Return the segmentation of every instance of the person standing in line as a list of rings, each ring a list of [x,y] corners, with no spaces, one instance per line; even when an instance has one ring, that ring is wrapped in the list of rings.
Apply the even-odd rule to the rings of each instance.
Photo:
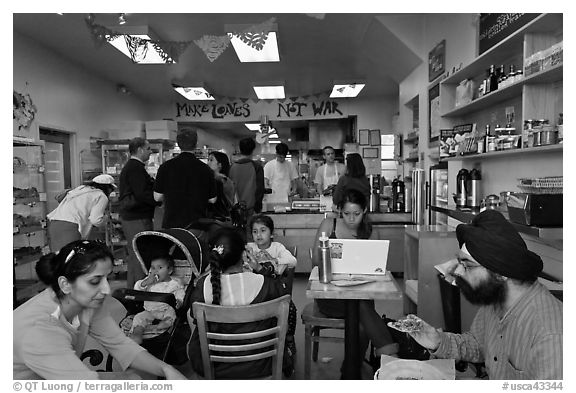
[[[213,173],[209,166],[198,159],[193,152],[197,145],[197,132],[189,128],[180,129],[177,135],[177,142],[181,152],[178,156],[167,161],[159,167],[154,187],[154,199],[159,202],[164,201],[164,214],[162,228],[185,228],[199,219],[207,217],[208,203],[216,203],[216,181]]]
[[[56,252],[69,243],[75,240],[88,239],[93,226],[100,227],[104,226],[106,222],[106,211],[108,207],[109,197],[112,191],[116,188],[113,177],[107,174],[101,174],[93,178],[91,182],[85,185],[81,185],[69,191],[56,208],[46,216],[49,222],[48,229],[50,248],[54,252]]]
[[[344,194],[347,189],[354,189],[360,192],[365,196],[366,200],[369,200],[371,190],[370,183],[366,175],[366,169],[361,156],[357,153],[349,153],[346,158],[346,174],[340,178],[334,190],[333,199],[334,206],[340,205],[343,201]]]
[[[248,137],[239,141],[239,148],[241,156],[230,168],[229,177],[235,184],[239,202],[245,204],[248,216],[261,212],[262,208],[262,201],[264,194],[264,173],[261,164],[257,161],[253,160],[253,154],[256,144],[253,138]]]
[[[288,203],[288,197],[296,192],[296,179],[298,178],[298,174],[295,168],[290,162],[286,161],[286,157],[289,151],[288,146],[284,143],[280,143],[275,146],[276,154],[276,159],[269,161],[264,167],[264,176],[267,187],[272,189],[272,194],[267,195],[267,202],[278,203]]]
[[[145,169],[145,165],[149,158],[151,153],[150,145],[145,138],[137,137],[130,141],[128,146],[131,157],[122,169],[120,176],[120,208],[119,213],[122,227],[127,243],[128,254],[127,261],[127,288],[132,288],[137,281],[145,277],[145,274],[133,252],[132,241],[135,235],[140,232],[153,229],[153,220],[155,208],[158,204],[154,199],[153,193],[154,181]]]
[[[208,161],[208,165],[213,171],[217,187],[217,199],[216,203],[209,205],[209,215],[213,218],[223,221],[227,221],[231,219],[231,210],[237,199],[235,185],[233,181],[229,178],[230,164],[228,156],[226,153],[219,151],[214,151],[209,154]]]
[[[468,301],[480,306],[469,331],[462,334],[440,332],[416,316],[408,316],[421,322],[422,328],[410,334],[417,342],[426,348],[436,357],[460,360],[476,363],[484,362],[490,379],[505,380],[563,380],[563,305],[537,279],[543,268],[541,257],[529,250],[524,241],[511,223],[506,220],[502,214],[494,210],[485,210],[474,218],[471,224],[461,224],[456,227],[456,234],[460,249],[451,271],[459,288]]]
[[[339,178],[345,173],[346,169],[344,165],[335,161],[335,149],[331,146],[325,146],[323,149],[323,157],[326,162],[317,169],[314,182],[315,182],[318,194],[321,195],[331,196],[334,188],[338,182]]]

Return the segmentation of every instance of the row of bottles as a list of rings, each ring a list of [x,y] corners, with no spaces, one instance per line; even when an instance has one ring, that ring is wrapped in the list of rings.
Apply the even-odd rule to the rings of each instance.
[[[514,83],[523,78],[523,70],[515,70],[515,67],[512,63],[509,67],[509,72],[507,73],[503,64],[498,67],[494,65],[490,65],[486,72],[486,77],[480,84],[478,90],[478,97],[481,97],[500,88],[502,88]]]

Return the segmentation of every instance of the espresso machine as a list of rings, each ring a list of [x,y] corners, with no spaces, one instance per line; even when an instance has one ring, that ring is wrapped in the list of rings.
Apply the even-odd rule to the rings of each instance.
[[[381,175],[369,175],[369,180],[371,188],[369,210],[371,212],[380,212],[380,193]]]
[[[392,212],[405,212],[405,185],[403,181],[397,178],[392,181],[392,202],[393,200],[392,208]]]

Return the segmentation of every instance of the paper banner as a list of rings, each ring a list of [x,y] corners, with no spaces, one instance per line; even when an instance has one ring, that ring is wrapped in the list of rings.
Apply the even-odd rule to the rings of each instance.
[[[152,41],[153,44],[161,49],[163,53],[167,54],[172,60],[167,63],[178,62],[180,57],[182,53],[184,53],[190,44],[190,42],[184,42],[162,41]],[[164,58],[161,53],[162,58]]]
[[[255,98],[257,99],[252,99],[253,103],[255,103],[255,104],[259,102],[259,99]]]
[[[293,103],[294,102],[299,99],[298,98],[297,96],[296,96],[294,97],[290,97],[290,99]]]
[[[262,50],[275,21],[275,18],[272,18],[260,24],[252,26],[249,28],[241,32],[233,32],[239,39],[249,46],[257,50]]]
[[[248,98],[239,98],[239,99],[242,103],[246,103],[248,100]]]
[[[211,62],[215,61],[227,48],[230,42],[230,38],[226,35],[224,36],[204,35],[203,37],[197,40],[194,40],[194,42],[205,54],[210,61]]]

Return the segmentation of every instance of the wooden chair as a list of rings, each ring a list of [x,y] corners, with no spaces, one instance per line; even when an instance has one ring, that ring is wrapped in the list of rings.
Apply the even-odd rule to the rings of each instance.
[[[252,361],[272,357],[272,379],[282,379],[282,365],[287,325],[290,296],[286,295],[264,303],[244,306],[225,306],[211,305],[195,302],[192,306],[193,312],[197,322],[205,379],[215,379],[213,362],[230,362],[235,363]],[[265,320],[276,317],[276,326],[264,330],[247,333],[231,334],[216,333],[209,330],[209,322],[226,323],[247,323]],[[243,344],[238,342],[270,336],[274,337],[261,342]],[[231,341],[235,344],[213,344],[209,340]],[[236,352],[249,351],[256,352],[249,355],[235,355]]]
[[[307,304],[302,311],[301,316],[302,322],[305,327],[305,349],[304,378],[310,380],[311,360],[317,362],[319,346],[320,341],[328,342],[343,343],[344,337],[326,336],[322,336],[319,332],[323,329],[339,329],[344,330],[345,326],[345,319],[328,317],[320,312],[316,303],[312,302]],[[312,258],[312,249],[309,249],[311,260]]]

